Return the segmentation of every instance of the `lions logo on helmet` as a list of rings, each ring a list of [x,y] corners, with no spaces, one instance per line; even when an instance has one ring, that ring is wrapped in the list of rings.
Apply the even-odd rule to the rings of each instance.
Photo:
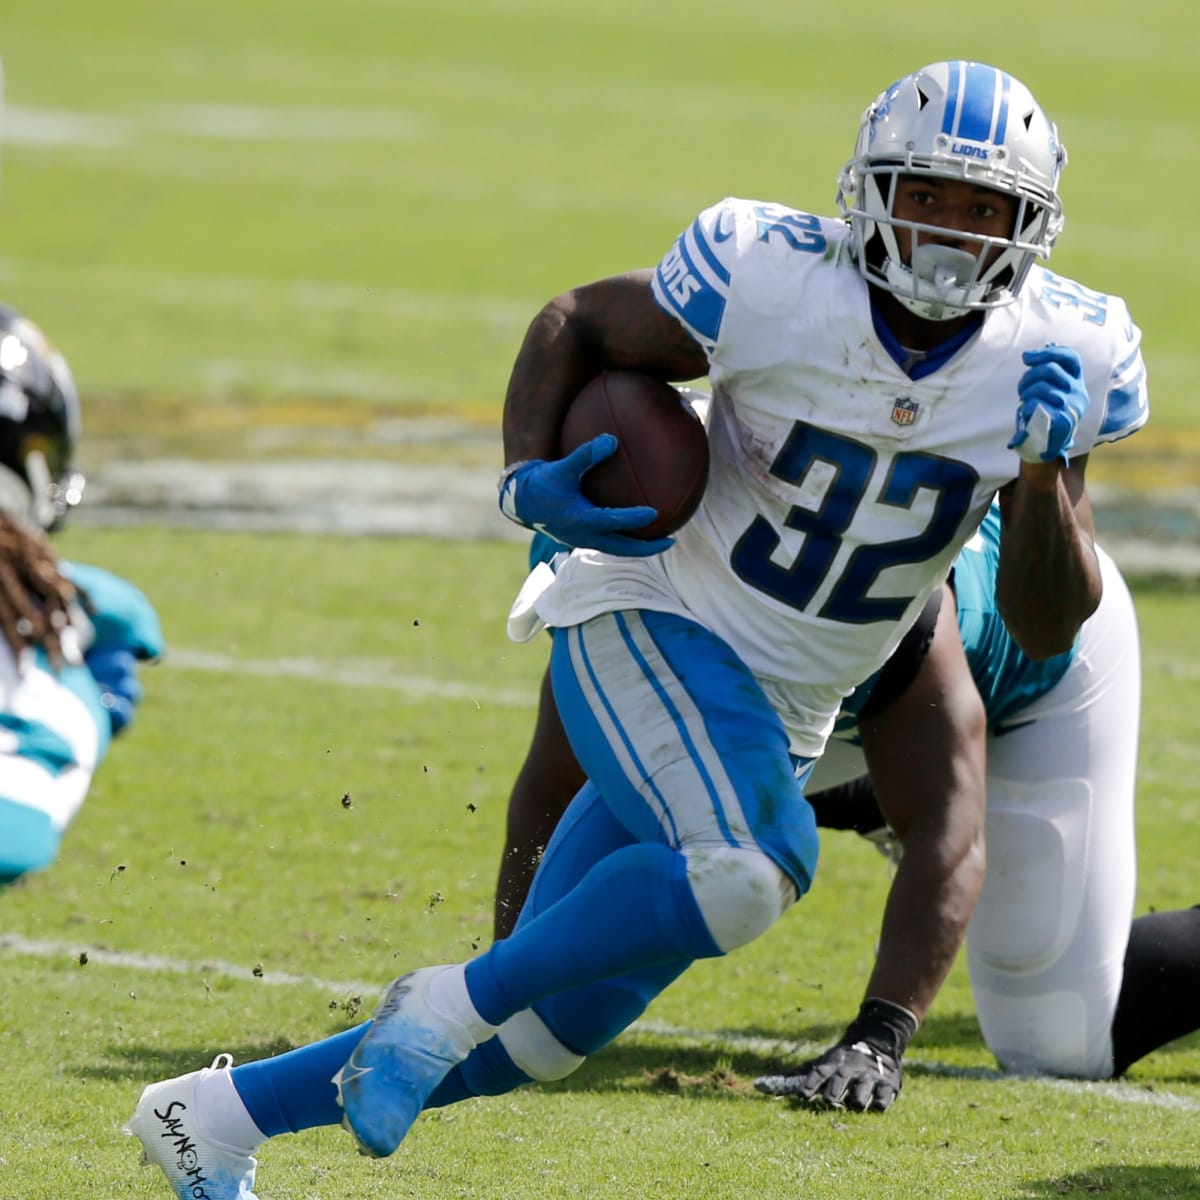
[[[890,86],[864,113],[853,156],[839,175],[837,203],[852,228],[854,252],[859,269],[868,282],[896,295],[911,311],[926,319],[944,320],[1006,304],[1016,297],[1035,258],[1048,258],[1063,225],[1058,179],[1067,158],[1055,128],[1025,85],[1001,70],[976,62],[950,61],[929,65]],[[962,240],[976,244],[973,252],[936,244],[939,227],[895,218],[892,209],[898,178],[903,175],[923,175],[952,180],[965,180],[1017,198],[1017,215],[1009,238],[964,235]],[[909,230],[913,246],[910,263],[903,262],[895,229]]]
[[[85,477],[73,467],[73,456],[80,429],[80,408],[73,378],[64,357],[53,349],[39,327],[14,310],[0,304],[0,510],[48,531],[59,526],[70,509],[81,501]]]

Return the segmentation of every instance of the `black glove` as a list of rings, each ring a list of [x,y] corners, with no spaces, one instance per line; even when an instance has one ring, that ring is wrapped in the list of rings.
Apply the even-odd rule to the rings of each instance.
[[[755,1080],[755,1088],[770,1095],[793,1097],[816,1106],[843,1107],[857,1111],[886,1111],[900,1091],[902,1083],[901,1058],[918,1025],[916,1017],[905,1008],[879,998],[868,998],[839,1042],[819,1057],[801,1064],[790,1073],[762,1076]]]

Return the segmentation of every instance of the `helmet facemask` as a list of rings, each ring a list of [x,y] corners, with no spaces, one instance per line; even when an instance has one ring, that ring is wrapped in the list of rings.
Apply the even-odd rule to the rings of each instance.
[[[854,155],[839,177],[838,206],[850,222],[857,265],[869,283],[891,293],[920,318],[945,321],[1012,302],[1037,258],[1048,258],[1063,223],[1056,179],[1067,158],[1054,129],[1023,85],[995,69],[972,63],[942,63],[923,69],[884,92],[864,114]],[[999,237],[953,231],[954,240],[966,249],[937,244],[947,238],[945,227],[896,218],[893,207],[902,175],[965,182],[1015,198],[1016,212],[1011,235]],[[909,262],[905,264],[896,231],[907,230],[911,244]]]

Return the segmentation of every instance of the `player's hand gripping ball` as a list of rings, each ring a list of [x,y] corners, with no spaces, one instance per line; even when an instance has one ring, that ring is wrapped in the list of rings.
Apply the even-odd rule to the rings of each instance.
[[[582,389],[567,411],[561,435],[560,453],[564,456],[600,435],[609,434],[616,438],[616,451],[593,466],[582,478],[582,494],[596,506],[616,509],[649,506],[658,514],[651,523],[623,531],[630,537],[649,541],[675,533],[693,516],[701,501],[708,478],[709,448],[703,423],[675,387],[653,376],[630,370],[609,370],[597,376]]]
[[[691,518],[699,504],[707,481],[709,454],[703,423],[674,387],[655,377],[631,371],[608,371],[589,382],[572,401],[565,416],[557,459],[516,461],[505,468],[499,482],[499,500],[502,513],[511,520],[542,533],[567,546],[591,548],[619,556],[648,557],[670,549],[674,539],[668,536]]]

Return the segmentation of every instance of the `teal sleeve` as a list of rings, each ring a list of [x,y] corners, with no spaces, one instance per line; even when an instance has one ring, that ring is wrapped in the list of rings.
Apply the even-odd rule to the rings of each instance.
[[[80,564],[64,562],[60,565],[64,575],[87,594],[92,610],[89,615],[95,628],[94,649],[127,649],[143,660],[160,658],[165,651],[165,642],[158,614],[145,595],[133,584],[101,568]]]

